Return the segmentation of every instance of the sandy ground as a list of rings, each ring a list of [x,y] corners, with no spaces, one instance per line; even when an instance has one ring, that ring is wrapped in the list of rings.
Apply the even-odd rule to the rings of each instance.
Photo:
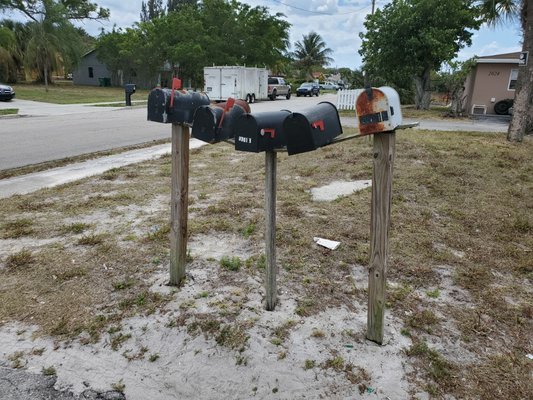
[[[151,290],[162,293],[176,292],[173,301],[151,316],[130,318],[121,322],[123,334],[131,335],[117,352],[111,348],[111,334],[105,333],[96,344],[82,344],[77,340],[67,343],[59,343],[49,338],[35,337],[36,327],[9,323],[0,328],[0,354],[3,361],[17,352],[24,352],[21,360],[28,372],[40,374],[43,369],[53,365],[57,372],[56,389],[80,395],[88,387],[100,392],[108,390],[118,383],[123,384],[126,397],[131,400],[160,399],[349,399],[404,399],[409,397],[407,376],[410,372],[404,351],[412,342],[401,334],[402,323],[387,315],[384,346],[380,346],[365,339],[366,321],[366,304],[353,304],[353,308],[331,308],[315,316],[303,318],[295,313],[297,299],[283,290],[283,271],[279,278],[279,302],[274,312],[265,311],[263,303],[264,290],[261,276],[249,277],[238,285],[224,285],[216,260],[224,256],[244,256],[254,251],[241,237],[220,234],[216,236],[196,235],[189,245],[194,260],[188,268],[186,285],[179,290],[165,286],[168,279],[168,265],[161,265],[151,278]],[[191,334],[187,328],[192,319],[180,325],[174,322],[187,317],[187,309],[193,308],[196,314],[217,316],[222,308],[238,306],[241,310],[232,326],[252,326],[247,331],[248,338],[244,349],[233,349],[219,346],[213,338],[203,334]],[[316,200],[327,201],[370,186],[367,182],[336,182],[324,188],[316,188],[317,193],[327,192],[329,197]],[[349,277],[357,289],[365,289],[367,285],[367,267],[353,265]],[[288,323],[292,326],[286,338],[278,342],[272,341],[272,329]],[[326,365],[333,359],[341,360],[340,367]],[[427,398],[422,392],[416,398]]]

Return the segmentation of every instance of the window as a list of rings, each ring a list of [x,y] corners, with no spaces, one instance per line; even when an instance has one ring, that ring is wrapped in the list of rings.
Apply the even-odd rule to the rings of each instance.
[[[88,72],[89,78],[94,78],[94,76],[93,67],[88,67]]]
[[[516,83],[518,75],[518,69],[512,69],[510,75],[509,85],[508,86],[508,90],[515,90],[516,86]]]

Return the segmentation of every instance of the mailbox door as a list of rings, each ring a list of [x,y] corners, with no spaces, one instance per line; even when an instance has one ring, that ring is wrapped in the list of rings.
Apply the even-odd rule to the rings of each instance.
[[[337,109],[332,103],[326,102],[322,102],[311,108],[298,113],[294,113],[285,120],[284,128],[287,138],[287,146],[288,154],[291,155],[315,150],[332,142],[334,138],[342,134],[342,128]]]
[[[168,111],[167,106],[170,96],[170,90],[168,89],[154,88],[149,94],[147,107],[148,115],[147,119],[151,121],[163,123],[168,123]]]
[[[391,120],[391,112],[389,102],[385,93],[376,88],[364,89],[359,95],[356,101],[356,115],[358,119],[359,128],[361,135],[365,135],[394,130]]]
[[[219,121],[223,112],[222,108],[206,106],[201,106],[196,109],[193,121],[192,131],[191,133],[193,137],[208,143],[214,143],[216,140],[216,130],[218,125],[217,121]]]

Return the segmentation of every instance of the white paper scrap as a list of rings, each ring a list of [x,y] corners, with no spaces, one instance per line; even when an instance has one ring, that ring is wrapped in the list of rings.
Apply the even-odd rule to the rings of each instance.
[[[341,243],[340,242],[326,239],[317,237],[314,237],[313,240],[319,245],[327,248],[333,250],[337,249]]]
[[[533,360],[533,354],[528,354],[525,356],[531,360]]]

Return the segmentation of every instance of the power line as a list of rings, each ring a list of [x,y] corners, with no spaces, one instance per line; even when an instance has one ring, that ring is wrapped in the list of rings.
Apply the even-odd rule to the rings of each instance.
[[[360,9],[354,11],[343,13],[330,13],[318,11],[315,11],[288,4],[280,0],[270,0],[273,2],[292,8],[302,11],[314,14],[333,16],[344,15],[359,13],[363,10],[371,6],[370,4]],[[374,6],[375,0],[373,0],[372,3],[372,7]]]

